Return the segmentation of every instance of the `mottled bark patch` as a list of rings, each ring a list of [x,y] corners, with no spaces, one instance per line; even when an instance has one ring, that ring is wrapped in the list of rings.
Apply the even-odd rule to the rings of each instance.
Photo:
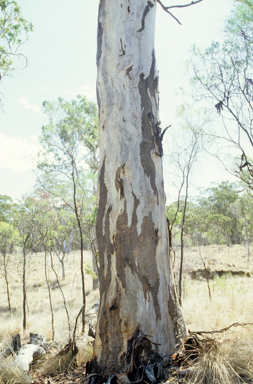
[[[102,50],[103,34],[103,28],[102,24],[98,19],[97,37],[97,51],[96,62],[98,66],[99,62],[99,61],[102,54]],[[98,15],[102,15],[102,7],[104,7],[103,1],[101,0],[99,7],[99,10]]]
[[[120,192],[120,199],[124,198],[124,189],[122,177],[122,173],[124,173],[124,169],[125,165],[123,163],[117,170],[115,180],[115,185],[117,192]]]
[[[174,333],[176,342],[180,342],[186,335],[186,331],[182,316],[180,319],[179,314],[178,305],[179,307],[177,295],[175,291],[175,287],[168,287],[168,289],[170,293],[168,305],[169,310],[169,314],[174,328],[174,332],[172,334]]]
[[[117,257],[116,260],[116,264],[117,274],[121,282],[124,289],[126,289],[125,271],[125,267],[128,266],[132,272],[137,272],[136,268],[136,264],[133,253],[138,246],[137,220],[136,210],[139,204],[139,200],[135,197],[134,209],[133,214],[131,227],[128,227],[128,218],[126,208],[126,202],[125,204],[125,208],[122,214],[119,215],[117,222],[117,233],[115,239],[115,249]]]
[[[108,191],[104,181],[105,167],[105,159],[104,159],[99,178],[100,192],[100,197],[97,218],[97,235],[99,247],[99,255],[100,267],[99,271],[100,289],[101,294],[100,297],[100,302],[102,302],[102,297],[105,296],[105,305],[100,308],[98,333],[99,331],[99,336],[103,343],[105,355],[110,356],[108,360],[108,364],[111,364],[118,361],[118,355],[123,345],[123,337],[120,324],[121,322],[119,311],[120,289],[118,288],[115,290],[119,293],[109,308],[106,304],[106,299],[112,278],[111,275],[111,257],[114,251],[114,246],[110,241],[110,215],[113,207],[107,207],[107,201]],[[109,365],[108,370],[113,371],[115,367]],[[98,368],[95,360],[94,362],[94,367]],[[107,259],[107,266],[105,262],[105,256]]]
[[[141,23],[142,27],[136,32],[142,32],[145,28],[145,19],[150,10],[151,9],[155,6],[154,5],[150,0],[149,2],[148,0],[147,5],[144,10]]]
[[[139,93],[141,97],[142,121],[142,135],[143,139],[140,145],[140,149],[141,163],[145,173],[150,180],[151,186],[156,196],[158,195],[155,179],[156,175],[155,166],[151,156],[151,151],[155,149],[154,137],[157,121],[155,121],[154,114],[152,108],[152,103],[150,99],[150,95],[156,100],[156,96],[158,84],[158,79],[155,75],[155,56],[153,51],[152,58],[152,63],[150,73],[146,79],[143,73],[140,76],[140,80],[138,85],[139,89]]]
[[[96,231],[97,237],[98,240],[104,238],[103,229],[103,219],[105,215],[106,205],[107,207],[107,201],[108,191],[104,181],[105,167],[105,158],[104,158],[99,177],[99,187],[100,191],[99,196],[99,201],[97,217]],[[99,255],[104,254],[105,248],[105,243],[100,241],[98,241],[99,251]]]
[[[115,239],[116,263],[117,275],[121,282],[124,289],[126,289],[125,267],[129,267],[133,273],[137,274],[140,281],[142,283],[144,295],[147,300],[150,294],[153,299],[157,321],[161,318],[160,308],[158,299],[159,283],[159,276],[156,263],[156,249],[158,241],[158,233],[154,225],[151,213],[148,217],[144,217],[140,235],[138,235],[137,226],[137,219],[136,210],[139,204],[138,200],[134,195],[135,203],[131,227],[128,227],[128,218],[126,210],[126,206],[121,216],[120,214],[117,221],[117,233]]]
[[[154,303],[156,315],[157,320],[161,319],[161,315],[159,303],[158,299],[159,283],[159,277],[157,269],[156,260],[156,249],[158,241],[158,231],[155,229],[151,213],[148,217],[144,217],[140,235],[139,238],[138,248],[135,252],[137,259],[138,267],[137,269],[139,277],[142,283],[144,294],[146,299],[151,292]]]
[[[113,207],[107,207],[107,199],[108,191],[104,181],[105,165],[105,159],[104,159],[99,178],[100,196],[97,217],[97,223],[96,230],[98,242],[99,259],[100,269],[99,267],[100,293],[104,292],[107,288],[111,279],[111,256],[113,252],[112,245],[110,241],[110,226],[109,228],[110,220],[110,214]],[[107,269],[105,266],[105,254],[107,258]]]

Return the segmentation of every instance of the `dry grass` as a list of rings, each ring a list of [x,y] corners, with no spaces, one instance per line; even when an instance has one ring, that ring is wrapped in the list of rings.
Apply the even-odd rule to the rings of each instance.
[[[203,344],[207,344],[208,348],[204,348],[197,359],[191,364],[191,372],[186,378],[185,382],[188,384],[229,384],[252,383],[253,377],[253,350],[253,333],[252,329],[244,329],[244,328],[236,333],[228,334],[221,339],[203,339]]]
[[[1,358],[0,363],[0,383],[7,384],[26,384],[31,382],[31,379],[29,375],[12,362],[11,364],[9,359],[2,360]]]
[[[210,245],[208,246],[200,246],[186,247],[184,257],[184,272],[189,272],[194,269],[203,268],[203,263],[200,257],[202,257],[207,267],[210,267],[211,270],[216,269],[239,269],[249,270],[253,271],[253,248],[251,245],[251,252],[252,256],[248,263],[248,256],[246,247],[242,245],[235,245],[231,246],[221,245],[220,247],[216,245]],[[175,269],[177,273],[179,267],[180,257],[180,248],[175,248],[176,258]]]
[[[40,253],[29,255],[28,260],[27,297],[27,328],[24,333],[22,329],[22,284],[21,279],[22,261],[20,255],[17,254],[13,256],[9,265],[9,279],[11,303],[13,311],[10,317],[7,306],[7,299],[5,282],[0,264],[0,349],[5,347],[10,341],[10,336],[20,332],[22,341],[27,340],[30,332],[38,333],[42,333],[48,342],[52,340],[51,317],[47,286],[45,281],[44,268],[44,255]],[[71,327],[73,328],[76,317],[82,305],[81,288],[80,263],[80,254],[76,252],[68,255],[65,264],[66,279],[61,279],[61,267],[59,262],[55,257],[54,262],[63,291],[66,298],[67,306],[70,318]],[[55,276],[49,266],[48,270],[54,311],[55,333],[55,339],[61,342],[61,346],[66,344],[69,337],[67,319],[60,290],[57,285]],[[92,291],[92,276],[86,275],[85,281],[86,289],[87,313],[92,312],[92,305],[99,300],[99,295],[98,291]],[[91,257],[90,252],[85,252],[85,263],[91,263]],[[88,322],[91,316],[86,318]]]
[[[192,250],[186,254],[186,270],[184,274],[183,287],[183,311],[186,324],[188,329],[192,332],[218,330],[231,324],[236,322],[245,323],[253,323],[253,300],[252,277],[235,277],[229,276],[216,277],[210,281],[211,296],[212,298],[210,303],[207,285],[205,279],[197,280],[192,280],[187,272],[193,269],[202,268],[201,260],[198,256],[199,249],[194,254]],[[222,384],[253,383],[253,326],[232,328],[228,331],[221,334],[217,334],[211,335],[215,340],[211,347],[201,353],[198,359],[193,365],[193,374],[188,376],[185,380],[186,383],[193,384]],[[238,246],[230,247],[229,253],[226,246],[223,253],[216,248],[210,246],[200,250],[206,262],[211,269],[222,269],[232,266],[239,269],[247,269],[247,256],[244,248]],[[253,262],[251,262],[250,266],[252,271]]]
[[[217,246],[208,246],[208,247],[185,249],[185,264],[183,282],[183,311],[186,324],[191,331],[216,330],[237,322],[253,322],[253,300],[252,277],[222,277],[211,280],[210,285],[212,301],[209,301],[207,285],[205,280],[192,280],[188,272],[203,267],[199,252],[210,269],[228,268],[249,269],[253,272],[253,261],[248,267],[246,250],[243,246],[223,247],[219,250]],[[51,328],[51,320],[47,289],[44,274],[44,260],[42,254],[30,255],[29,262],[29,271],[27,283],[28,309],[28,324],[26,332],[22,332],[22,288],[20,276],[21,269],[18,255],[14,256],[10,265],[10,276],[11,302],[14,309],[11,318],[6,310],[7,302],[4,279],[0,273],[0,348],[4,349],[13,335],[19,332],[23,342],[27,339],[29,332],[42,333],[49,343],[52,339]],[[214,347],[205,351],[194,365],[195,374],[186,379],[189,384],[236,384],[243,381],[248,383],[252,380],[253,352],[253,332],[251,328],[238,327],[215,337],[217,341]],[[66,260],[66,280],[61,280],[61,270],[59,262],[55,258],[55,263],[66,299],[72,327],[82,304],[79,253],[71,253]],[[49,270],[49,276],[52,292],[55,320],[55,339],[59,342],[52,352],[56,354],[68,342],[68,325],[60,291],[57,287],[53,273]],[[77,332],[77,343],[79,350],[77,357],[77,364],[79,365],[89,360],[92,354],[92,348],[87,337],[80,336],[80,327]],[[92,276],[86,275],[87,311],[91,314],[87,321],[92,318],[92,305],[99,300],[98,291],[92,291]],[[70,361],[66,355],[66,362],[59,369],[59,361],[55,360],[52,371],[62,370]],[[86,263],[91,263],[91,255],[87,252],[85,256]]]

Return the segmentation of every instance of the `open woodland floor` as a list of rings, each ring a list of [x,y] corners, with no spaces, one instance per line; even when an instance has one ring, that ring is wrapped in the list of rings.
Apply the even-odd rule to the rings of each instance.
[[[234,323],[253,323],[253,257],[249,261],[245,247],[236,245],[229,247],[222,245],[220,249],[216,246],[196,247],[186,248],[184,257],[183,292],[182,302],[184,315],[188,330],[192,332],[220,330]],[[54,310],[55,332],[55,342],[52,341],[51,316],[44,270],[44,256],[41,252],[28,256],[27,293],[27,329],[23,333],[22,326],[22,257],[18,254],[13,255],[9,263],[9,281],[12,312],[10,317],[8,310],[5,280],[3,275],[2,264],[0,267],[0,351],[5,349],[11,341],[11,336],[20,333],[22,343],[26,343],[30,332],[43,334],[51,349],[52,353],[58,352],[67,343],[69,338],[67,318],[62,296],[55,277],[48,263],[48,272]],[[245,382],[252,382],[253,354],[253,326],[243,326],[239,325],[221,333],[196,335],[195,348],[202,357],[198,362],[192,364],[191,371],[188,376],[180,376],[176,370],[169,380],[171,382],[205,383],[237,383],[242,382],[238,375],[244,378]],[[65,280],[61,279],[61,266],[56,257],[54,263],[65,297],[69,314],[71,329],[73,329],[76,317],[82,305],[80,267],[80,257],[78,252],[73,252],[67,256],[65,263]],[[99,299],[99,292],[92,290],[92,276],[86,273],[86,321],[94,324],[96,313],[96,304]],[[92,339],[87,336],[81,336],[80,324],[77,333],[77,344],[80,350],[77,356],[77,363],[80,366],[91,357],[92,349],[88,344]],[[57,376],[54,381],[61,382],[84,381],[83,368],[78,368],[68,375]],[[191,274],[198,270],[209,271],[209,287],[204,274]],[[91,253],[85,252],[85,262],[89,269],[91,265]],[[211,271],[226,271],[225,275],[212,277]],[[179,252],[176,251],[175,275],[178,276],[178,266]],[[174,355],[175,361],[184,360],[183,367],[185,363],[185,356]],[[46,379],[35,379],[41,382],[50,383]],[[241,275],[242,270],[248,277]],[[241,271],[238,275],[232,271]]]

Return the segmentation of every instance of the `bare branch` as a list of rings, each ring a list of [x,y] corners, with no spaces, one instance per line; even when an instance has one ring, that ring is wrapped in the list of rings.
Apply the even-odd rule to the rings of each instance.
[[[226,331],[233,327],[243,326],[241,327],[248,326],[252,326],[253,324],[253,323],[247,322],[249,323],[234,323],[226,327],[219,330],[207,331],[198,331],[190,332],[190,334],[194,334],[198,335],[207,334],[221,333]]]
[[[193,1],[190,3],[181,5],[165,6],[162,2],[161,0],[156,0],[160,5],[165,12],[169,14],[181,25],[182,25],[180,21],[168,10],[170,9],[179,8],[183,8],[191,6],[199,3],[203,1],[204,0],[199,0]]]

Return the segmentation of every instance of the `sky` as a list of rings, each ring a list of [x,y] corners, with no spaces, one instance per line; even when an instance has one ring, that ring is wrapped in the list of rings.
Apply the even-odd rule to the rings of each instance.
[[[21,71],[16,71],[13,77],[6,78],[0,84],[0,91],[4,99],[3,111],[0,111],[0,194],[5,194],[17,199],[32,192],[35,182],[34,170],[38,153],[40,149],[39,138],[43,124],[47,124],[47,118],[43,111],[42,102],[46,100],[53,101],[60,97],[71,100],[78,94],[85,95],[90,101],[96,101],[96,40],[98,0],[18,0],[24,17],[33,23],[34,29],[28,42],[20,50],[28,59],[28,67]],[[178,94],[179,87],[188,88],[184,64],[189,57],[190,47],[194,44],[202,48],[206,47],[210,42],[221,38],[224,21],[231,11],[234,0],[204,0],[196,6],[174,10],[182,25],[178,24],[158,6],[156,25],[156,54],[159,73],[160,103],[160,113],[162,126],[172,125],[176,126],[176,109],[183,101],[183,96]],[[230,177],[219,165],[209,159],[203,159],[203,163],[196,171],[191,181],[192,193],[201,187],[208,188],[211,182],[219,182]],[[165,190],[171,200],[175,197],[175,191],[172,187],[173,178],[169,173],[165,155]],[[170,148],[170,136],[166,134],[165,148]],[[181,4],[185,1],[175,0],[174,4]],[[168,4],[173,4],[168,0]]]

